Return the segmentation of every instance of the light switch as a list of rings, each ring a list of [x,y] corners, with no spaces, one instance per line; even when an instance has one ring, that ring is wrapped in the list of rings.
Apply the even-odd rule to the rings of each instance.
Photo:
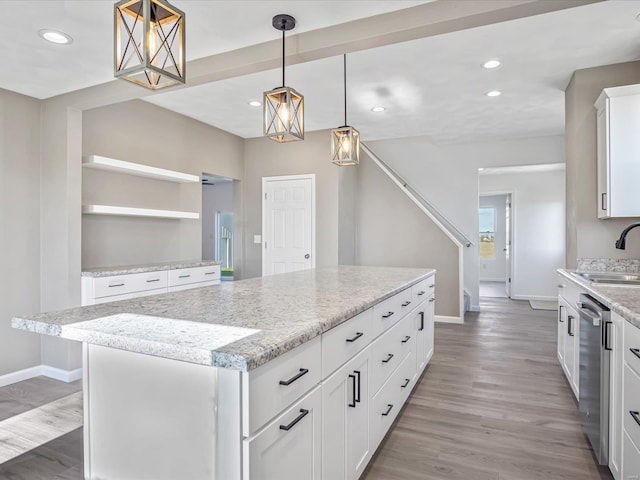
[[[261,244],[262,242],[261,235],[254,235],[254,244]]]

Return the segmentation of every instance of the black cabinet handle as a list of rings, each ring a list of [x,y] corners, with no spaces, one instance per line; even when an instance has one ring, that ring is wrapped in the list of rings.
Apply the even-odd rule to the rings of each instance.
[[[401,342],[402,343],[407,343],[411,338],[410,336],[406,336]]]
[[[293,420],[292,422],[287,425],[281,425],[278,427],[282,430],[288,431],[292,428],[299,422],[308,414],[309,414],[309,410],[304,409],[300,409],[300,415]]]
[[[205,275],[213,275],[217,272],[213,271],[211,272],[205,272]]]
[[[560,323],[563,323],[565,321],[562,318],[562,311],[563,305],[559,305],[558,315],[558,319]]]
[[[393,405],[391,404],[387,404],[387,410],[381,414],[383,415],[381,416],[388,416],[393,407]]]
[[[401,384],[401,388],[406,388],[410,382],[410,379],[405,379],[405,382],[402,386]]]
[[[149,279],[145,281],[148,283],[157,282],[161,280],[158,278],[156,279]]]
[[[299,373],[297,374],[293,377],[288,380],[284,381],[279,381],[279,385],[287,386],[294,382],[309,372],[309,370],[304,368],[300,368]]]
[[[610,321],[606,321],[604,326],[604,330],[603,334],[604,338],[603,341],[603,345],[605,350],[611,351],[614,350],[610,347],[609,343],[610,335],[610,328],[608,327],[612,326],[612,322]]]
[[[111,284],[110,283],[109,288],[116,287],[120,287],[125,285],[125,283],[121,283],[117,284]]]
[[[420,311],[422,312],[419,312],[420,316],[420,326],[419,331],[423,331],[424,329],[424,311]]]
[[[356,407],[356,376],[351,374],[347,375],[352,381],[352,395],[353,401],[349,403],[348,404],[349,407],[354,408]]]
[[[605,200],[606,196],[606,193],[602,193],[601,196],[601,208],[602,210],[606,210]]]
[[[389,312],[385,313],[387,314],[382,315],[382,318],[386,318],[385,319],[390,317],[395,313],[391,311]]]
[[[630,411],[629,413],[636,422],[639,426],[640,424],[640,412],[636,411]]]
[[[403,307],[405,307],[411,304],[411,301],[406,301],[400,305]]]
[[[361,399],[361,372],[359,371],[354,371],[357,377],[357,396],[354,396],[355,400],[355,402],[360,403]]]
[[[435,297],[434,297],[430,299],[429,300],[430,304],[431,303],[435,301]]]
[[[347,338],[346,341],[347,342],[352,343],[350,342],[354,342],[358,339],[363,336],[363,333],[361,332],[356,332],[355,336],[351,338]]]
[[[192,275],[188,274],[186,275],[179,275],[178,278],[188,278]]]
[[[570,315],[568,317],[568,328],[567,332],[569,336],[574,336],[574,332],[572,332],[572,321],[574,317]]]
[[[640,349],[634,348],[630,348],[630,350],[636,357],[640,358]]]
[[[435,284],[431,284],[430,283],[429,288],[434,288],[435,286]]]
[[[417,296],[421,296],[425,294],[426,293],[423,289],[421,292],[420,290],[417,294]]]
[[[392,354],[388,354],[388,355],[387,359],[383,360],[382,359],[382,363],[387,363],[395,356]]]

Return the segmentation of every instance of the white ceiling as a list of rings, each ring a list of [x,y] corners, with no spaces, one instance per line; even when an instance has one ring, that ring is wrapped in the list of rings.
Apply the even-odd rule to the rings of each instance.
[[[349,123],[360,130],[365,140],[425,135],[439,143],[456,143],[499,138],[564,134],[564,92],[573,70],[640,59],[640,23],[634,19],[640,12],[640,0],[613,0],[575,8],[359,52],[348,55]],[[3,14],[0,18],[0,87],[41,99],[113,80],[112,53],[112,11],[115,0],[1,0]],[[297,33],[420,4],[427,1],[341,1],[339,10],[334,1],[236,1],[171,0],[187,13],[187,56],[190,60],[278,38],[279,34],[271,26],[272,15],[286,12],[297,17]],[[274,70],[146,97],[149,101],[246,138],[262,136],[262,108],[248,107],[248,100],[261,100],[262,92],[280,84],[280,71]],[[306,96],[306,131],[333,128],[343,124],[341,56],[287,67],[287,83]],[[43,42],[36,33],[41,28],[59,29],[74,37],[74,44],[64,47]],[[479,65],[488,58],[499,58],[504,64],[496,70],[483,70]],[[483,94],[492,89],[501,89],[504,95],[490,99]],[[376,105],[386,106],[386,112],[375,114],[369,110]]]

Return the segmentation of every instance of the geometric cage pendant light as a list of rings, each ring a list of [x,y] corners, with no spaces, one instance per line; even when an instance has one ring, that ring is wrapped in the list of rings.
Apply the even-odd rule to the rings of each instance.
[[[343,57],[344,87],[344,125],[331,131],[331,157],[334,164],[341,166],[359,165],[360,137],[360,132],[347,124],[347,98],[346,75],[346,53]]]
[[[264,136],[280,143],[295,141],[304,139],[304,97],[293,88],[286,86],[285,79],[285,31],[292,30],[295,26],[295,20],[291,15],[281,14],[273,17],[272,22],[273,27],[282,32],[282,86],[263,93],[263,132]]]
[[[122,0],[115,4],[114,33],[114,76],[154,90],[178,84],[184,84],[186,80],[185,39],[185,13],[163,0]]]

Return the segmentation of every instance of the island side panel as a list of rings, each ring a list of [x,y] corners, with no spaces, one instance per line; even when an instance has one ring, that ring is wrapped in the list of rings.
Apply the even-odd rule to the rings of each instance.
[[[170,480],[185,478],[196,480],[235,480],[241,478],[240,372],[226,370],[93,345],[84,344],[85,389],[84,393],[85,421],[85,479],[98,479],[104,478]]]

